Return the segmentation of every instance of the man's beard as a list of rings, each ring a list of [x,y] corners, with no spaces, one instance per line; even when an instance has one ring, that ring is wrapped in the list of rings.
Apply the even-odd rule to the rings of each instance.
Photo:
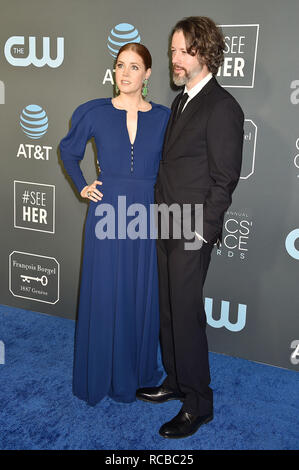
[[[173,71],[173,81],[176,86],[182,86],[187,84],[190,78],[188,73],[187,73],[186,69],[182,69],[186,72],[185,73],[183,76],[181,76]]]
[[[182,86],[188,84],[189,80],[190,81],[197,76],[200,71],[201,73],[202,67],[201,65],[200,68],[192,71],[186,72],[188,71],[184,68],[180,68],[186,73],[182,76],[180,76],[173,71],[173,81],[176,86]]]

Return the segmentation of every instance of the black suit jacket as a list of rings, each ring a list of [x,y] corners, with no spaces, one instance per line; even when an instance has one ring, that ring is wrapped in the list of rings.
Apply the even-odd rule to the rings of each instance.
[[[242,159],[244,114],[238,103],[233,96],[218,84],[214,76],[188,104],[181,115],[172,127],[172,122],[182,93],[176,97],[171,107],[172,111],[165,136],[163,154],[155,187],[155,200],[157,204],[165,203],[169,205],[174,203],[185,204],[203,204],[203,231],[202,235],[206,241],[213,243],[222,238],[222,230],[224,215],[232,200],[232,194],[238,182],[240,176]]]

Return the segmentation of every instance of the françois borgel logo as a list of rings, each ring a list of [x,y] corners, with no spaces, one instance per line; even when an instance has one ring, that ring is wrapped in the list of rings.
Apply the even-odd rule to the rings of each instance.
[[[52,58],[54,54],[52,50],[50,52],[50,37],[43,37],[42,41],[31,35],[28,40],[23,36],[12,36],[5,42],[4,52],[6,59],[11,65],[16,66],[26,67],[32,64],[37,67],[43,67],[47,65],[52,68],[58,68],[62,63],[64,59],[64,37],[58,37],[56,41],[56,59]]]
[[[141,43],[141,38],[139,32],[137,28],[131,24],[127,23],[120,23],[113,27],[110,32],[108,36],[107,43],[107,47],[110,54],[115,59],[119,50],[122,46],[130,42]],[[115,71],[115,69],[112,70],[108,68],[105,73],[105,75],[102,84],[110,83],[110,85],[114,85],[114,79],[113,74]]]
[[[59,264],[55,258],[45,256],[36,254],[13,251],[9,256],[9,289],[13,296],[51,304],[57,303],[59,299]]]
[[[254,88],[256,62],[259,28],[259,24],[243,24],[241,25],[219,25],[223,32],[225,38],[224,63],[218,71],[217,77],[221,85],[225,87]]]
[[[47,184],[36,183],[23,181],[14,181],[14,227],[30,230],[40,231],[50,233],[55,233],[55,186]]]

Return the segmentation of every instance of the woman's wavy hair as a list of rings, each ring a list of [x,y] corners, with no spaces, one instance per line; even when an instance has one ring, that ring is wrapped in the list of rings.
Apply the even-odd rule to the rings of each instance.
[[[193,56],[197,54],[200,62],[206,65],[209,70],[213,75],[217,74],[218,68],[222,65],[224,58],[224,53],[225,45],[223,33],[219,27],[217,27],[213,20],[207,17],[188,17],[181,20],[175,25],[171,33],[171,38],[175,32],[182,31],[184,35],[188,54]]]

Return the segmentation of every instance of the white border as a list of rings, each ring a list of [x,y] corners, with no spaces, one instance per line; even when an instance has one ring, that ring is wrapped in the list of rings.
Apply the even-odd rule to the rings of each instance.
[[[252,165],[251,169],[251,173],[250,173],[245,177],[241,177],[239,178],[245,180],[247,179],[254,173],[255,169],[255,157],[256,149],[257,131],[257,125],[250,119],[245,119],[245,122],[251,122],[252,124],[255,128],[254,146],[253,152]]]
[[[59,291],[60,283],[60,263],[54,257],[50,257],[42,255],[24,252],[20,252],[20,251],[15,250],[9,254],[9,290],[14,297],[18,297],[49,304],[56,304],[60,299],[60,289]],[[51,302],[47,301],[19,295],[15,294],[12,290],[11,285],[11,257],[14,253],[18,253],[33,256],[45,258],[54,260],[57,264],[58,270],[58,274],[57,281],[58,279],[57,299],[55,302]]]
[[[254,86],[255,75],[256,63],[257,49],[259,34],[259,24],[235,24],[231,25],[217,25],[220,27],[257,27],[256,38],[255,50],[254,55],[254,62],[252,78],[252,84],[250,85],[225,85],[221,84],[222,87],[227,88],[253,88]],[[220,80],[221,76],[220,78],[219,76],[219,82]]]
[[[55,232],[55,185],[41,183],[31,182],[26,181],[14,180],[14,228],[18,228],[28,230],[37,231],[46,233],[50,233],[54,234]],[[44,186],[52,187],[53,189],[53,231],[38,229],[27,227],[17,226],[16,223],[16,187],[15,183],[20,183],[37,185]]]

